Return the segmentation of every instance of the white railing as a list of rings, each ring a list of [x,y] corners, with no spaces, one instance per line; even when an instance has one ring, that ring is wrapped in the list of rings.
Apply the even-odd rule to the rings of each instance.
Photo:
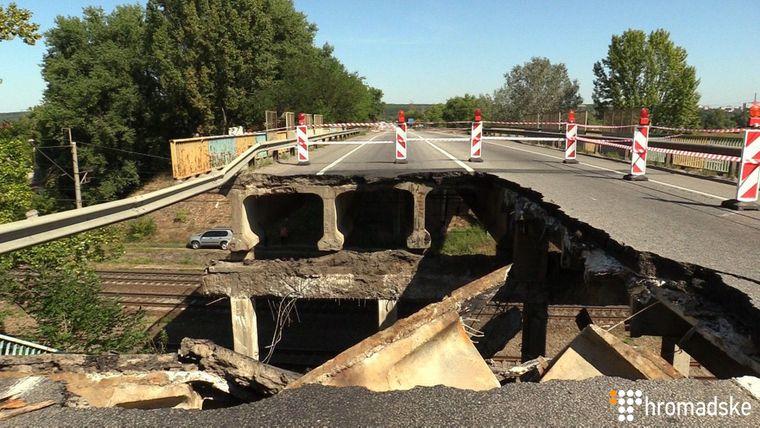
[[[59,352],[58,350],[42,345],[16,338],[0,334],[0,355],[5,356],[18,356],[33,355]]]

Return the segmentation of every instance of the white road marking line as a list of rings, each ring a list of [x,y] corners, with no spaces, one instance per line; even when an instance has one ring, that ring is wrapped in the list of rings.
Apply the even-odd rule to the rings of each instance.
[[[649,183],[655,183],[664,186],[708,197],[719,200],[724,200],[728,198],[700,191],[655,180],[649,179]],[[487,143],[511,149],[539,155],[556,159],[564,160],[564,158],[524,149],[493,143],[495,142],[487,142]],[[610,172],[620,175],[626,175],[626,173],[621,172],[608,168],[590,164],[583,162],[579,162],[579,164],[593,168]]]
[[[342,161],[350,155],[359,149],[363,147],[367,143],[361,143],[358,146],[339,158],[328,165],[315,174],[318,175],[323,175],[327,171]],[[383,134],[379,133],[367,141],[371,141]]]
[[[419,134],[415,132],[415,134],[425,142],[446,156],[468,172],[473,174],[474,169],[469,166],[465,164],[449,153],[432,143],[423,137]]]

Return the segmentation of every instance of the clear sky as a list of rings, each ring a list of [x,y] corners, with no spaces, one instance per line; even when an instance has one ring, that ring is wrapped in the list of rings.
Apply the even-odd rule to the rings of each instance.
[[[754,92],[760,92],[760,42],[757,36],[760,23],[760,6],[756,1],[724,0],[616,1],[483,0],[479,1],[429,0],[295,0],[296,8],[305,13],[319,28],[317,44],[328,42],[335,46],[335,55],[350,69],[366,77],[368,83],[383,90],[386,103],[429,103],[445,101],[449,97],[466,93],[489,93],[503,84],[505,71],[536,56],[544,56],[555,62],[565,62],[571,77],[579,80],[584,102],[590,102],[593,83],[592,63],[605,56],[611,35],[633,28],[649,31],[660,27],[669,30],[673,40],[688,51],[690,64],[696,67],[700,80],[701,103],[711,105],[737,104],[752,99]],[[45,49],[44,41],[30,47],[17,41],[0,43],[0,112],[23,110],[40,102],[44,88],[39,66]],[[100,5],[108,11],[125,0],[16,0],[19,6],[30,9],[43,30],[52,27],[56,15],[78,15],[84,5]]]

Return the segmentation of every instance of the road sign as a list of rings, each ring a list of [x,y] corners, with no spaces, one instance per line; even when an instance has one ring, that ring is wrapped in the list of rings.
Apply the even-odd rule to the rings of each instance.
[[[640,114],[639,125],[635,127],[631,150],[631,166],[630,173],[624,176],[624,179],[632,181],[646,181],[646,162],[648,147],[649,125],[650,122],[648,109],[642,107]]]

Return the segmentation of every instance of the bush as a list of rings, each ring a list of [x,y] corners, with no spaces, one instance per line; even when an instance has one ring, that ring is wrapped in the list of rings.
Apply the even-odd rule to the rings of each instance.
[[[152,217],[141,217],[127,223],[125,238],[128,242],[132,242],[141,241],[154,235],[157,229],[156,223]]]
[[[175,223],[187,223],[189,218],[189,214],[187,210],[185,209],[179,209],[175,214],[175,216],[173,220]]]
[[[120,231],[115,228],[104,228],[39,245],[0,256],[0,298],[19,306],[36,321],[37,327],[31,339],[65,351],[97,353],[112,351],[123,352],[140,348],[148,341],[144,329],[144,314],[140,312],[126,312],[118,301],[100,296],[100,279],[90,266],[90,262],[99,262],[114,258],[121,254],[123,249],[119,237]]]

